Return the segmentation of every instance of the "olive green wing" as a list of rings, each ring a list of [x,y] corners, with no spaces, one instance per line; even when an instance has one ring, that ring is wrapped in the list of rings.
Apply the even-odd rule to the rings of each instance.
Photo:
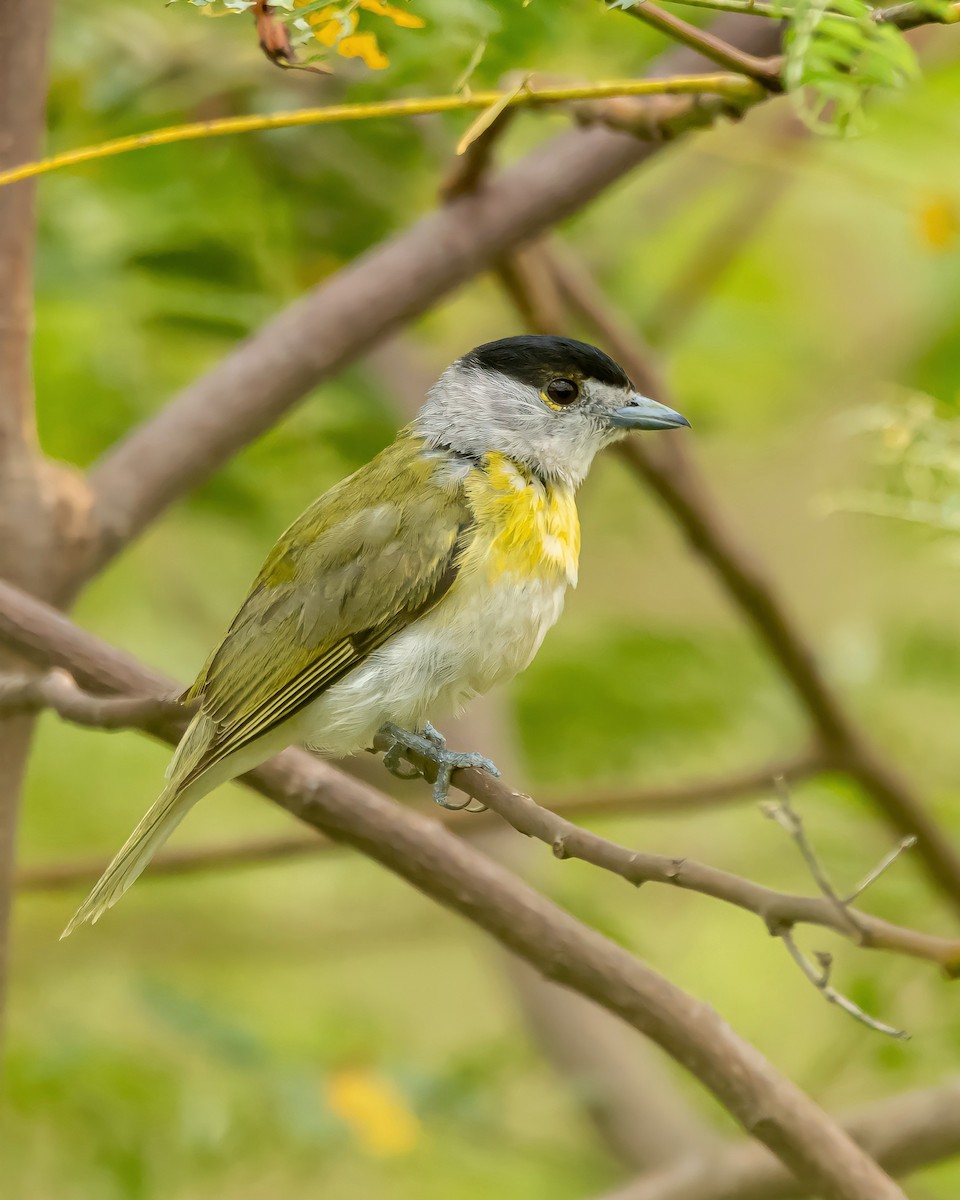
[[[403,437],[366,466],[315,502],[282,537],[268,558],[226,636],[184,698],[201,701],[201,711],[214,721],[215,733],[201,759],[192,765],[183,786],[218,761],[284,722],[365,660],[369,654],[433,607],[454,583],[464,547],[472,535],[472,519],[460,490],[437,481],[437,459],[423,456],[421,442]]]

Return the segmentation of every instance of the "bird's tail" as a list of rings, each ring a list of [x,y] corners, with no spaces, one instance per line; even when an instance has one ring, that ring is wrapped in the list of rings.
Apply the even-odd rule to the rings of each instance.
[[[63,931],[61,939],[67,936],[79,925],[85,922],[95,923],[106,910],[114,905],[136,880],[152,858],[197,801],[210,791],[221,780],[210,777],[212,773],[205,771],[184,787],[182,781],[187,777],[209,743],[213,727],[209,718],[201,714],[194,718],[184,736],[168,770],[168,781],[162,793],[129,837]]]

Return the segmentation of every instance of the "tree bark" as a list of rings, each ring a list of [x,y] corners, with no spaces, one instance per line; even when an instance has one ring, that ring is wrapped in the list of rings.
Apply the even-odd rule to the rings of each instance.
[[[87,514],[91,512],[85,485],[74,471],[42,459],[36,437],[31,356],[33,317],[33,260],[36,190],[33,180],[0,189],[0,576],[49,601],[64,602],[69,579],[88,543]],[[46,59],[54,0],[4,0],[0,5],[0,169],[32,159],[40,152],[45,121]],[[34,720],[22,717],[0,722],[0,1013],[6,992],[7,939],[13,891],[13,873],[19,800]],[[18,665],[10,656],[0,655],[0,671]]]

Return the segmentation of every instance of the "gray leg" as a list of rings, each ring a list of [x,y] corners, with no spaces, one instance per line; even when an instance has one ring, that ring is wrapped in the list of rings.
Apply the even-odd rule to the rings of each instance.
[[[401,778],[413,777],[400,770],[400,757],[402,749],[410,750],[424,757],[436,767],[437,774],[433,789],[434,800],[439,806],[452,810],[467,809],[473,801],[469,797],[464,804],[449,803],[448,797],[451,773],[458,768],[473,767],[483,769],[496,778],[500,776],[500,771],[491,761],[478,753],[447,751],[444,737],[428,723],[422,733],[412,733],[392,724],[385,724],[380,732],[391,739],[392,744],[384,756],[384,765],[394,774]]]

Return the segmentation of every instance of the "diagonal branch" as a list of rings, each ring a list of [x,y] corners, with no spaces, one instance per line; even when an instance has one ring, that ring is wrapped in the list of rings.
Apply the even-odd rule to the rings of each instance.
[[[754,80],[771,93],[778,93],[784,90],[780,76],[783,64],[782,57],[761,58],[746,52],[708,30],[701,29],[662,9],[650,0],[640,0],[629,7],[618,6],[619,10],[666,34],[676,41],[693,49],[712,62]]]
[[[681,991],[614,943],[586,927],[478,851],[430,821],[300,750],[290,749],[241,779],[301,820],[366,854],[441,904],[461,914],[551,979],[599,1003],[655,1042],[702,1083],[749,1133],[763,1141],[807,1187],[829,1200],[906,1200],[902,1191],[809,1098],[775,1070],[708,1006]],[[1,583],[2,636],[34,659],[69,669],[81,686],[102,691],[167,696],[175,689],[169,680],[79,629],[53,609]],[[488,796],[489,782],[481,771],[458,771],[456,783]]]

